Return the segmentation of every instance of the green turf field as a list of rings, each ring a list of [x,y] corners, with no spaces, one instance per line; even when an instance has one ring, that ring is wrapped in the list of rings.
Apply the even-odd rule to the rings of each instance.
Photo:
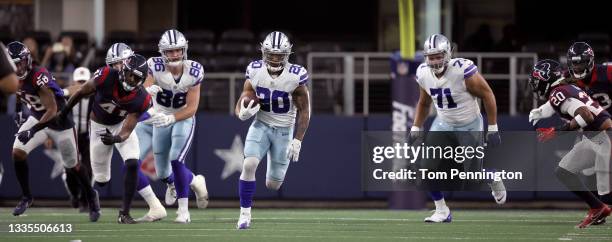
[[[91,241],[133,242],[144,241],[182,242],[191,241],[329,241],[465,241],[612,241],[612,225],[592,226],[584,230],[575,229],[574,225],[583,217],[585,211],[533,210],[455,210],[453,223],[447,224],[425,224],[421,220],[430,213],[426,211],[361,210],[264,209],[253,210],[253,227],[247,231],[236,231],[235,226],[238,213],[238,209],[225,209],[191,210],[192,223],[187,225],[173,224],[176,209],[169,209],[169,218],[158,222],[133,225],[120,225],[115,222],[117,209],[104,209],[101,219],[98,223],[89,223],[85,214],[79,214],[73,209],[58,209],[30,208],[26,216],[12,217],[10,208],[0,208],[0,241],[68,241],[72,240]],[[8,233],[8,226],[12,223],[68,223],[73,225],[73,233]],[[143,215],[145,210],[139,209],[132,212],[135,217]]]

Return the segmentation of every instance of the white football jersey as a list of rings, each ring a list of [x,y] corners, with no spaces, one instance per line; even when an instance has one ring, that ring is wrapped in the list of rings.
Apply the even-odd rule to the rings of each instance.
[[[458,126],[467,124],[480,115],[480,109],[477,101],[477,97],[468,92],[465,84],[465,80],[478,72],[477,67],[471,60],[460,58],[453,58],[448,64],[447,69],[442,77],[437,78],[432,70],[424,63],[419,66],[416,73],[417,82],[431,97],[434,105],[440,118],[448,124]]]
[[[296,114],[296,108],[293,103],[292,94],[295,89],[301,85],[305,85],[309,77],[306,69],[300,65],[288,63],[279,76],[275,78],[271,77],[265,65],[262,60],[250,62],[246,69],[246,78],[254,88],[259,99],[260,111],[255,115],[257,119],[271,126],[284,127],[294,126]]]
[[[163,60],[161,57],[151,57],[147,62],[149,69],[149,75],[152,75],[154,79],[154,84],[162,88],[164,90],[157,93],[154,99],[155,100],[153,108],[158,111],[168,114],[172,114],[183,108],[186,103],[186,98],[189,88],[200,84],[203,80],[204,72],[202,65],[195,61],[189,60],[183,60],[183,73],[179,79],[175,80],[172,74],[167,70]]]

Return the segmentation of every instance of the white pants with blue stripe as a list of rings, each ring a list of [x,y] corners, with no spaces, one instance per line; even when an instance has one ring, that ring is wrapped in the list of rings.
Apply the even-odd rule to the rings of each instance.
[[[286,156],[286,151],[289,144],[293,137],[293,126],[287,127],[274,127],[255,119],[251,125],[248,131],[245,144],[244,153],[245,157],[254,157],[261,161],[267,153],[267,169],[266,176],[267,180],[282,182],[283,181],[289,166],[289,160]]]
[[[164,127],[156,128],[151,125],[143,124],[142,122],[137,125],[136,130],[141,145],[140,154],[140,158],[144,159],[150,150],[153,149],[155,161],[156,174],[161,179],[169,177],[172,173],[171,160],[177,160],[184,163],[187,154],[191,146],[194,134],[195,126],[195,118],[192,117],[187,119],[179,121],[171,125]]]

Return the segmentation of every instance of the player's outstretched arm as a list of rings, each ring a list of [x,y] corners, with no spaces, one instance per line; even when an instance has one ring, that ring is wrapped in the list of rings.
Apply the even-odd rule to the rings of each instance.
[[[305,135],[307,129],[309,125],[311,111],[310,106],[309,92],[306,86],[302,85],[295,89],[293,93],[294,101],[297,108],[298,115],[297,126],[297,130],[295,136],[296,139],[302,141]]]
[[[235,115],[238,117],[240,114],[241,105],[242,105],[240,101],[244,97],[250,94],[255,94],[255,91],[251,84],[250,80],[246,79],[244,83],[242,92],[236,103],[235,108]]]
[[[494,95],[490,87],[486,81],[480,73],[476,73],[465,80],[466,87],[469,93],[477,97],[482,99],[484,107],[486,111],[487,115],[487,121],[490,127],[492,125],[497,125],[497,115],[496,100]]]
[[[187,94],[185,107],[176,112],[174,115],[176,121],[187,119],[194,116],[197,110],[199,105],[200,93],[200,84],[197,85],[189,88],[189,90]]]
[[[421,128],[426,118],[429,114],[429,111],[431,107],[432,100],[428,93],[421,87],[419,87],[420,91],[420,94],[416,109],[416,112],[413,124],[413,127]]]
[[[125,120],[120,131],[117,135],[119,139],[115,142],[113,143],[119,143],[125,141],[130,135],[132,133],[138,122],[138,120],[142,113],[131,113],[127,115]]]
[[[69,99],[66,105],[61,111],[59,115],[62,119],[66,117],[72,108],[81,100],[85,97],[86,97],[92,94],[96,91],[95,76],[94,79],[92,79],[88,81],[79,87]]]

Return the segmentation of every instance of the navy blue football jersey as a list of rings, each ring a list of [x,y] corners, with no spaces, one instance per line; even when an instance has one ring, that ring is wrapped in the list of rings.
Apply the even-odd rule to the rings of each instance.
[[[117,124],[124,120],[128,113],[141,113],[146,111],[152,104],[151,97],[142,86],[140,86],[129,92],[123,91],[119,78],[119,71],[116,70],[109,67],[104,67],[99,69],[98,69],[94,75],[94,80],[96,84],[96,91],[92,108],[93,113],[101,124],[110,125]]]
[[[33,115],[36,119],[40,120],[47,110],[42,103],[39,94],[39,90],[44,87],[49,88],[54,93],[56,106],[58,111],[62,109],[67,104],[62,90],[56,82],[52,74],[48,72],[45,68],[33,65],[32,69],[21,83],[20,88],[17,94],[20,100],[27,105],[31,115]],[[61,124],[51,123],[48,127],[55,130],[64,130],[73,127],[73,120],[67,120],[66,122]]]
[[[562,112],[560,107],[570,98],[574,98],[583,103],[589,110],[593,115],[594,121],[582,129],[585,131],[599,131],[601,126],[606,120],[610,118],[610,114],[605,110],[596,102],[585,92],[576,86],[572,85],[561,85],[554,88],[551,92],[549,97],[549,101],[552,106],[557,113],[563,118],[569,120],[573,119],[575,115]]]
[[[585,77],[589,80],[577,80],[576,83],[577,86],[584,90],[605,109],[610,113],[612,113],[612,65],[595,65],[592,71],[590,77]]]

